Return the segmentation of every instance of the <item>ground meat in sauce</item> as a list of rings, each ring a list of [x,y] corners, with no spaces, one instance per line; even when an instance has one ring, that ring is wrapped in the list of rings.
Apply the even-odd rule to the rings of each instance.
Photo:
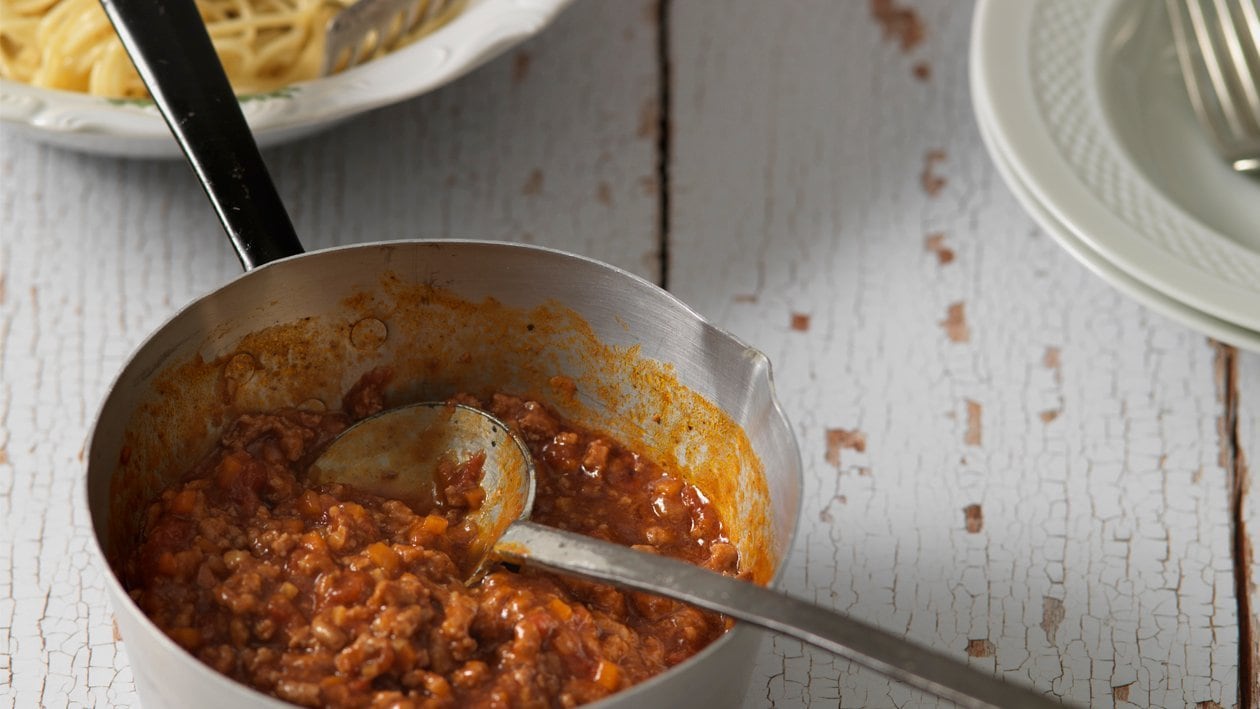
[[[472,533],[463,516],[479,503],[480,457],[438,471],[445,481],[435,509],[420,514],[403,504],[334,485],[309,488],[301,474],[323,447],[353,420],[380,409],[386,375],[378,371],[365,376],[345,397],[342,413],[315,413],[290,409],[242,416],[226,429],[213,453],[148,508],[139,544],[124,566],[129,590],[138,604],[171,638],[216,670],[293,703],[312,706],[395,707],[501,706],[570,706],[593,701],[652,676],[696,653],[726,629],[725,619],[666,599],[528,570],[496,569],[473,587],[465,587],[456,562]],[[607,437],[564,422],[538,402],[496,393],[486,402],[462,394],[453,399],[492,411],[522,435],[534,454],[539,478],[533,520],[734,573],[739,561],[712,506],[695,487]]]

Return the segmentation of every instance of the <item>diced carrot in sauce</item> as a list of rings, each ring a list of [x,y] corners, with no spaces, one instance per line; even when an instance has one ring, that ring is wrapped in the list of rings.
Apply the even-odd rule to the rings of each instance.
[[[553,615],[562,621],[567,621],[573,616],[573,609],[563,601],[558,598],[552,598],[548,605]]]
[[[192,513],[196,506],[197,494],[196,490],[186,489],[179,492],[171,501],[170,508],[173,513],[183,515],[188,515]]]
[[[367,517],[367,511],[363,506],[353,502],[348,502],[343,505],[343,509],[349,519],[358,521],[359,520],[365,520]]]
[[[300,542],[303,547],[314,552],[327,552],[327,545],[322,536],[318,532],[312,531],[302,535]]]
[[[422,529],[431,534],[440,535],[446,532],[449,523],[446,518],[439,515],[429,514],[424,519],[422,523]]]
[[[381,568],[389,576],[394,576],[397,572],[400,562],[399,556],[389,545],[382,542],[376,542],[369,545],[366,550],[369,557],[377,567]]]
[[[614,691],[618,688],[620,676],[620,668],[615,664],[606,660],[601,660],[596,669],[594,677],[594,681],[601,686],[610,691]]]

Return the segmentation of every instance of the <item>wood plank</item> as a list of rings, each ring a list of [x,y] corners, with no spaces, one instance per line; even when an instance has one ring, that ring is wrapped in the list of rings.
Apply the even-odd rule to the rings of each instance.
[[[180,305],[234,277],[240,271],[199,188],[183,163],[137,162],[83,156],[37,146],[0,134],[0,224],[5,236],[0,241],[0,688],[16,706],[128,706],[136,702],[124,646],[115,637],[101,574],[88,551],[89,529],[73,501],[80,493],[83,444],[102,395],[134,346]],[[268,161],[307,248],[412,236],[486,238],[533,242],[592,255],[650,278],[658,277],[656,163],[656,28],[649,4],[602,0],[575,4],[546,34],[440,92],[354,120],[332,132],[268,152]]]
[[[995,173],[974,125],[968,93],[966,51],[971,11],[964,3],[911,2],[926,29],[920,44],[883,34],[868,3],[803,0],[789,5],[746,1],[671,4],[672,140],[669,250],[672,288],[700,311],[769,354],[807,464],[802,529],[786,580],[789,591],[856,615],[969,661],[975,667],[1089,706],[1233,706],[1237,701],[1238,644],[1232,566],[1228,473],[1218,456],[1217,419],[1223,409],[1212,384],[1216,350],[1202,337],[1131,302],[1078,265],[1024,214]],[[765,644],[746,706],[935,706],[937,702],[797,643],[776,639]]]
[[[1243,621],[1248,625],[1244,628],[1241,667],[1245,672],[1239,683],[1245,683],[1253,702],[1260,701],[1260,487],[1255,483],[1254,472],[1260,460],[1260,354],[1241,352],[1235,356],[1235,367],[1232,373],[1233,389],[1221,392],[1234,397],[1236,414],[1235,431],[1234,472],[1240,498],[1240,511],[1238,535],[1240,546],[1237,550],[1245,600]]]

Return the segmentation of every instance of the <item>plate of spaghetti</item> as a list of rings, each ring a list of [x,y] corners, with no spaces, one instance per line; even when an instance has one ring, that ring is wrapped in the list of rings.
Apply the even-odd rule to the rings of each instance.
[[[430,0],[426,18],[395,49],[342,72],[320,77],[325,26],[333,15],[356,0],[195,0],[260,146],[274,145],[313,133],[354,115],[425,93],[466,73],[541,30],[572,0]],[[0,124],[43,142],[94,153],[141,157],[178,157],[180,153],[122,47],[97,0],[0,0]]]

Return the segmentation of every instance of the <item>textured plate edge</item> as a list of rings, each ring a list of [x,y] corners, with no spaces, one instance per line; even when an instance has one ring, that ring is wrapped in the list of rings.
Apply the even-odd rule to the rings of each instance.
[[[243,102],[243,110],[259,144],[267,147],[304,136],[356,115],[427,93],[455,80],[545,29],[575,0],[486,0],[470,7],[446,25],[425,38],[380,59],[332,77],[305,82]],[[88,153],[118,156],[177,158],[181,155],[164,122],[153,107],[77,93],[36,87],[0,77],[0,126],[34,140]],[[405,82],[382,79],[426,55],[440,55],[428,72],[417,74]]]
[[[972,94],[1004,97],[1001,102],[987,101],[991,109],[989,127],[998,150],[1007,157],[1010,168],[1045,210],[1087,247],[1139,282],[1205,314],[1252,331],[1260,331],[1260,292],[1230,285],[1155,248],[1122,219],[1096,200],[1066,162],[1047,132],[1028,81],[1024,79],[1030,59],[1026,38],[1037,3],[1033,0],[979,0],[973,18],[970,53]],[[1238,304],[1255,303],[1251,309]],[[1006,50],[995,52],[995,44]],[[992,60],[995,53],[1002,61]]]
[[[977,71],[974,50],[969,58],[969,74],[973,76],[972,103],[980,136],[1000,177],[1029,217],[1063,249],[1092,273],[1109,285],[1157,314],[1211,338],[1242,349],[1260,353],[1260,333],[1217,318],[1194,308],[1154,289],[1131,276],[1075,236],[1067,226],[1057,221],[1033,195],[1032,191],[1018,179],[1007,159],[999,150],[992,133],[991,118],[985,98],[975,89],[974,75]]]

